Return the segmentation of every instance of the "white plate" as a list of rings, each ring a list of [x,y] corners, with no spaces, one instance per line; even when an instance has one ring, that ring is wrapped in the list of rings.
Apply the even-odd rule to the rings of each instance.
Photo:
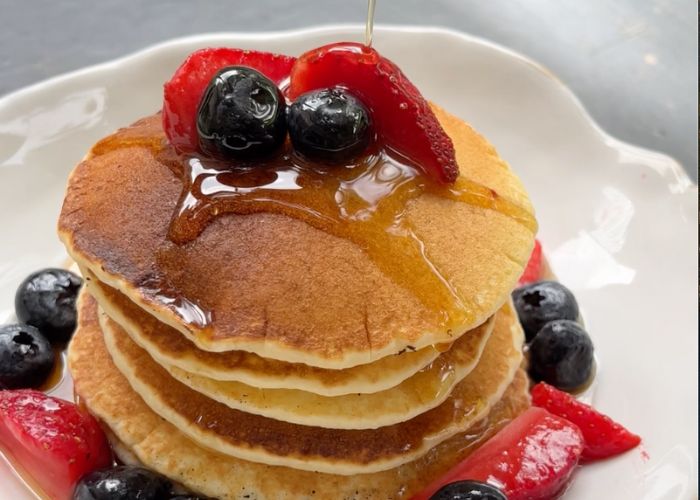
[[[606,135],[590,118],[573,94],[547,70],[515,53],[485,41],[441,28],[377,28],[374,46],[398,63],[425,95],[471,123],[490,139],[523,179],[537,207],[541,238],[556,273],[576,293],[595,343],[600,366],[594,404],[644,437],[643,447],[618,458],[580,469],[566,499],[601,498],[659,500],[689,499],[696,497],[697,415],[697,189],[677,163],[665,156],[625,144]],[[361,26],[335,26],[293,32],[248,34],[212,34],[170,41],[116,61],[64,75],[13,93],[0,100],[0,211],[4,235],[0,247],[0,321],[11,320],[15,286],[32,270],[64,262],[65,254],[54,232],[68,173],[95,140],[161,107],[162,85],[188,53],[200,47],[224,45],[296,54],[324,43],[346,39],[361,40]],[[0,466],[0,497],[16,499],[32,498],[3,462]],[[58,393],[70,398],[69,382]]]

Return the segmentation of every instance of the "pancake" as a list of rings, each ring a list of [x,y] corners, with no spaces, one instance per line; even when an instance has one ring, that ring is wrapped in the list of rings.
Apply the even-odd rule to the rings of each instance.
[[[232,381],[263,389],[296,389],[328,397],[362,393],[375,393],[396,386],[435,360],[449,345],[427,347],[417,351],[406,350],[400,354],[385,357],[372,363],[341,370],[324,369],[301,364],[265,359],[255,354],[239,351],[216,353],[200,350],[176,330],[162,323],[139,307],[118,291],[98,281],[89,270],[81,270],[91,294],[99,301],[100,307],[161,365],[174,367],[189,373],[215,380]],[[485,341],[488,321],[467,335],[475,333]]]
[[[492,332],[495,318],[457,340],[451,348],[425,368],[395,387],[373,394],[354,394],[332,397],[321,396],[301,390],[281,389],[262,389],[237,382],[223,382],[192,374],[176,367],[161,364],[171,376],[186,386],[233,409],[301,425],[338,429],[373,429],[403,422],[438,406],[448,398],[454,387],[474,369]],[[100,324],[110,349],[114,346],[124,358],[129,358],[128,353],[136,346],[121,327],[103,312],[100,315]],[[124,363],[130,363],[130,359],[124,359]]]
[[[386,470],[420,457],[433,447],[451,436],[464,431],[484,416],[501,397],[513,378],[522,358],[521,348],[523,337],[519,325],[509,312],[496,315],[496,323],[479,363],[473,371],[455,387],[450,397],[441,405],[406,422],[371,430],[339,430],[292,424],[232,409],[197,392],[175,380],[143,350],[125,335],[115,337],[105,336],[105,342],[115,364],[136,391],[156,413],[170,422],[197,443],[225,454],[251,461],[300,469],[346,475]],[[94,299],[88,297],[89,308],[91,316],[96,314]]]
[[[165,142],[159,114],[142,120],[97,144],[71,174],[59,224],[59,235],[73,258],[162,321],[179,330],[201,349],[215,352],[242,350],[272,359],[338,370],[368,363],[410,347],[417,348],[454,341],[455,337],[482,324],[506,302],[533,248],[535,226],[531,204],[519,180],[498,156],[493,147],[465,123],[436,107],[435,113],[454,143],[462,178],[474,190],[468,204],[425,193],[400,208],[422,258],[404,267],[402,251],[385,255],[388,268],[370,257],[372,246],[363,247],[299,219],[258,207],[262,213],[226,214],[215,218],[195,240],[178,245],[167,237],[184,185],[170,167],[186,168]],[[425,301],[437,292],[433,287],[421,286],[422,295],[391,274],[398,269],[406,276],[418,275],[428,267],[432,277],[461,300],[459,321],[444,316],[445,307],[430,307]]]
[[[108,428],[111,440],[120,457],[130,463],[138,462],[177,481],[200,494],[226,500],[252,499],[265,500],[313,499],[320,500],[346,500],[408,498],[461,460],[506,423],[528,407],[527,379],[521,369],[502,398],[493,408],[487,418],[477,423],[466,432],[448,439],[417,460],[384,472],[346,476],[309,472],[284,467],[264,465],[234,458],[200,446],[192,441],[171,424],[155,414],[133,390],[128,382],[114,365],[105,347],[94,310],[90,313],[90,305],[83,304],[78,328],[68,349],[68,363],[80,401]]]

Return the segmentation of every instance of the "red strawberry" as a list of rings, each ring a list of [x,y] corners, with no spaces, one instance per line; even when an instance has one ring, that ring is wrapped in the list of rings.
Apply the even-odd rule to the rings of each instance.
[[[641,441],[640,437],[632,433],[608,417],[600,413],[590,406],[577,400],[572,396],[541,381],[532,390],[532,399],[534,405],[544,408],[549,412],[567,419],[579,427],[584,437],[585,445],[582,455],[582,459],[587,461],[611,457],[629,450],[637,446]]]
[[[205,48],[192,53],[188,57],[176,71],[171,79],[164,85],[163,126],[170,143],[180,152],[193,152],[198,150],[199,143],[196,125],[196,118],[198,106],[205,89],[216,72],[224,67],[234,65],[246,66],[259,71],[278,84],[288,77],[295,58],[266,52],[227,48]]]
[[[429,176],[442,183],[452,183],[457,179],[459,172],[452,141],[443,129],[427,102],[416,88],[393,62],[381,56],[373,49],[357,43],[344,42],[327,45],[308,52],[299,57],[292,69],[288,95],[292,99],[307,91],[341,85],[358,96],[371,111],[377,133],[386,146],[424,169]]]
[[[536,282],[542,279],[542,248],[539,240],[535,240],[535,245],[532,252],[526,267],[518,282],[519,285],[524,285],[529,283]]]
[[[501,489],[509,500],[543,500],[552,498],[563,489],[577,464],[583,447],[583,438],[578,428],[568,421],[551,414],[543,409],[532,407],[511,422],[471,455],[411,500],[426,500],[442,486],[455,481],[468,479],[487,482]]]
[[[95,419],[72,403],[51,397],[34,390],[0,391],[0,443],[34,479],[49,498],[63,500],[70,498],[76,482],[85,474],[96,469],[108,466],[112,463],[111,453],[106,437]]]

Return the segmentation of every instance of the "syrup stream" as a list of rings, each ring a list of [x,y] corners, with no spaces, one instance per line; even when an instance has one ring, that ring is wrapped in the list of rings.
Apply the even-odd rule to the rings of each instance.
[[[366,24],[365,37],[365,45],[370,48],[372,44],[374,17],[376,4],[376,0],[368,0],[368,8]]]

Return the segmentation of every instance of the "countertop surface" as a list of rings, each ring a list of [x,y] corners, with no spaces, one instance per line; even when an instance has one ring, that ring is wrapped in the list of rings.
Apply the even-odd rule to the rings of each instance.
[[[698,111],[698,3],[691,0],[490,0],[378,0],[375,23],[443,26],[486,38],[522,53],[549,68],[575,92],[599,124],[612,135],[627,142],[669,154],[681,162],[693,179],[697,181]],[[366,4],[365,0],[296,0],[290,3],[268,0],[99,0],[60,0],[0,0],[0,95],[58,74],[120,56],[157,42],[184,35],[216,31],[256,31],[290,29],[330,23],[364,22]]]

